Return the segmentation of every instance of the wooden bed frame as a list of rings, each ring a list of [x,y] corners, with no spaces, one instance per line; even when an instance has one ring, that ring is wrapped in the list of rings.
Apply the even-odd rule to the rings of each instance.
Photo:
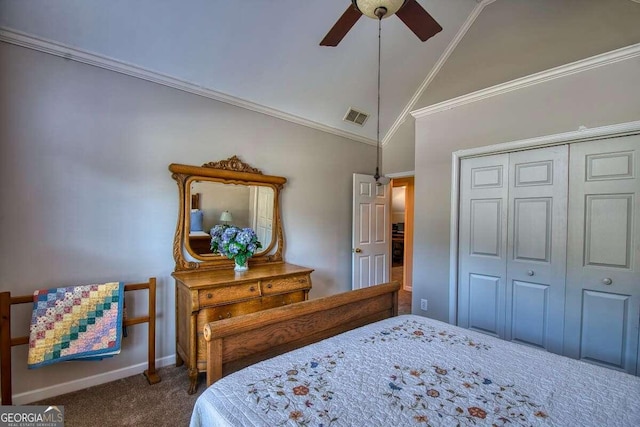
[[[29,336],[11,337],[11,306],[17,304],[34,303],[34,294],[22,296],[11,296],[10,292],[1,292],[0,297],[0,357],[1,393],[2,405],[12,405],[11,350],[12,346],[29,344]],[[148,323],[148,369],[143,372],[150,385],[161,381],[155,367],[155,329],[156,307],[156,278],[150,278],[148,282],[129,284],[125,284],[125,291],[131,291],[148,289],[148,315],[123,320],[123,327],[144,323]]]
[[[398,315],[398,294],[400,286],[396,281],[318,299],[311,300],[209,323],[204,326],[204,336],[207,343],[207,387],[223,376],[257,362],[367,324]]]

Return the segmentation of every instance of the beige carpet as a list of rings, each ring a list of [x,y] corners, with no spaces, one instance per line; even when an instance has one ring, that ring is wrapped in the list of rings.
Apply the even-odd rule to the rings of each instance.
[[[65,415],[65,427],[126,426],[154,427],[159,426],[188,426],[193,406],[198,396],[205,388],[204,374],[201,376],[197,395],[187,395],[188,383],[187,370],[183,367],[170,366],[160,369],[161,382],[150,386],[142,374],[123,379],[34,403],[31,405],[64,405]]]
[[[398,310],[399,314],[411,314],[412,304],[412,293],[401,289],[399,293],[399,305]],[[391,279],[399,282],[402,287],[403,281],[403,266],[392,266],[392,272]]]

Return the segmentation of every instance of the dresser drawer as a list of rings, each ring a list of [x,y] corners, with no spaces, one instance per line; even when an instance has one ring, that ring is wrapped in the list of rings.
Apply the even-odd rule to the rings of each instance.
[[[262,282],[262,291],[263,295],[271,295],[290,292],[292,291],[309,289],[311,287],[310,280],[308,275],[304,275],[300,276],[296,276],[280,278],[269,279]]]
[[[259,296],[259,282],[255,281],[231,286],[227,286],[223,288],[217,288],[200,290],[198,294],[198,299],[200,307],[205,307],[231,303],[231,302],[245,300],[243,299],[255,298]]]
[[[270,297],[252,299],[252,300],[214,307],[205,308],[201,310],[198,315],[198,332],[202,332],[202,329],[206,323],[256,312],[288,304],[292,302],[298,302],[299,297],[295,293],[291,295],[278,295]]]

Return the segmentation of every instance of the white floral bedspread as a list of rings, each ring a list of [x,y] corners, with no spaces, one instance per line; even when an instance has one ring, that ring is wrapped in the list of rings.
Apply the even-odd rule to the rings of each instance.
[[[192,414],[191,426],[384,426],[395,427],[417,425],[448,426],[494,425],[501,426],[640,426],[640,378],[487,336],[419,316],[407,315],[389,319],[354,330],[252,366],[219,380],[199,397]]]

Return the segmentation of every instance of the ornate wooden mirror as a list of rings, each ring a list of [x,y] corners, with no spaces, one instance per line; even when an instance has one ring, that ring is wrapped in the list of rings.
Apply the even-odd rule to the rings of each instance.
[[[250,264],[254,264],[283,261],[284,240],[280,212],[280,193],[286,181],[284,177],[265,175],[259,170],[242,162],[236,155],[226,160],[207,163],[199,167],[172,163],[169,168],[178,185],[179,195],[179,212],[173,248],[173,252],[176,265],[175,270],[189,270],[201,268],[233,268],[233,261],[211,251],[210,229],[219,223],[253,228],[263,248],[250,259]]]

